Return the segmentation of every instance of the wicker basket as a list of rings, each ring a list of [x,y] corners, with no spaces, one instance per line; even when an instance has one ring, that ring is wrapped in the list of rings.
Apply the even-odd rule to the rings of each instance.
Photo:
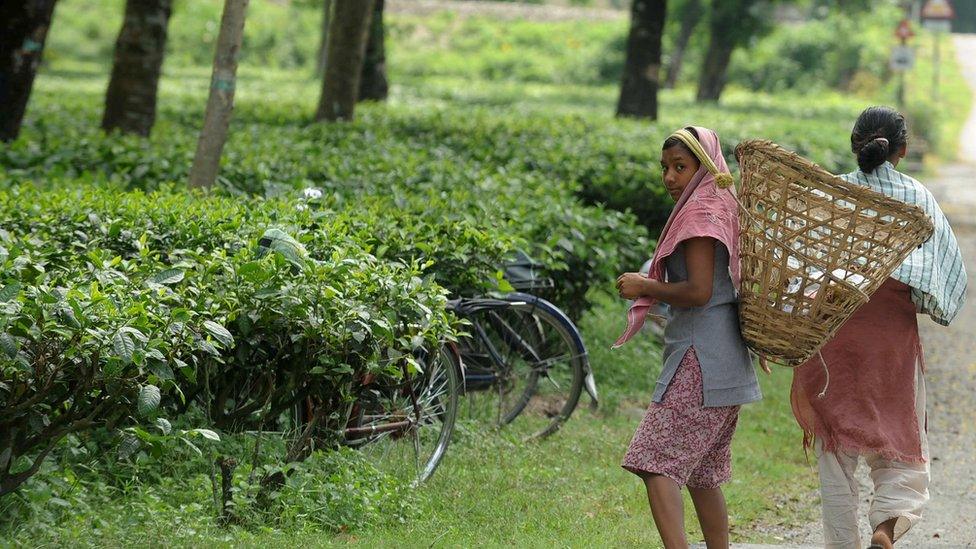
[[[890,198],[861,185],[846,182],[796,154],[767,141],[745,141],[735,151],[741,169],[742,183],[738,198],[740,206],[742,280],[740,292],[740,319],[743,338],[754,351],[774,362],[794,367],[813,357],[855,311],[883,283],[911,251],[931,236],[933,224],[920,208]]]

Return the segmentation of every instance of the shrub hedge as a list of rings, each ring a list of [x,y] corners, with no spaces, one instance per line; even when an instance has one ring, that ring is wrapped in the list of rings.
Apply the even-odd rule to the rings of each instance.
[[[81,187],[45,192],[23,185],[0,193],[0,213],[6,221],[0,234],[0,344],[0,457],[5,491],[30,474],[55,443],[66,434],[98,425],[117,426],[178,412],[196,400],[204,403],[215,426],[231,429],[252,425],[263,407],[274,416],[309,391],[343,400],[351,380],[367,373],[394,375],[417,347],[437,345],[454,334],[454,321],[443,308],[446,292],[427,271],[458,248],[477,246],[482,261],[465,262],[469,278],[489,278],[505,242],[485,243],[482,232],[463,221],[438,220],[438,230],[450,235],[453,246],[437,245],[424,230],[407,231],[399,248],[376,255],[355,234],[377,210],[339,212],[311,208],[303,201],[233,199],[164,192],[148,193]],[[284,227],[307,247],[309,259],[299,259],[300,268],[280,254],[259,255],[255,243],[272,226]]]

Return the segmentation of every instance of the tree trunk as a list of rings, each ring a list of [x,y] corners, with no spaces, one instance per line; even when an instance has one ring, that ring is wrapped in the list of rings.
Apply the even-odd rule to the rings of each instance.
[[[106,96],[102,127],[106,131],[117,129],[125,133],[132,133],[146,137],[150,134],[155,118],[158,85],[167,36],[167,28],[172,6],[172,0],[127,0],[124,22],[116,43],[113,68]]]
[[[316,63],[316,70],[315,75],[320,78],[324,74],[327,61],[327,49],[329,28],[332,17],[333,0],[323,0],[322,27],[321,25],[320,42]]]
[[[352,120],[357,97],[373,4],[373,0],[334,0],[333,17],[329,28],[327,62],[321,97],[315,117],[319,121]]]
[[[213,185],[218,171],[222,149],[225,143],[232,114],[239,52],[241,47],[245,17],[248,0],[225,0],[215,54],[212,78],[203,127],[200,134],[189,180],[190,188],[199,187],[208,188]]]
[[[0,91],[0,141],[8,142],[16,139],[19,133],[37,69],[40,63],[46,37],[53,15],[56,0],[0,0]]]
[[[632,4],[630,29],[627,44],[626,58],[620,94],[617,109],[617,116],[626,116],[656,119],[658,110],[657,97],[660,80],[661,46],[666,10],[666,0],[634,0]]]
[[[680,13],[680,30],[668,66],[665,87],[671,90],[675,87],[681,71],[685,52],[695,29],[698,25],[703,15],[703,8],[701,0],[686,0]]]
[[[734,48],[750,39],[755,32],[758,25],[749,11],[756,0],[713,0],[710,27],[710,40],[700,75],[697,102],[718,102],[726,82],[728,65]]]
[[[359,101],[368,100],[381,101],[387,99],[389,88],[386,71],[383,16],[384,0],[375,0],[363,65],[358,97]]]

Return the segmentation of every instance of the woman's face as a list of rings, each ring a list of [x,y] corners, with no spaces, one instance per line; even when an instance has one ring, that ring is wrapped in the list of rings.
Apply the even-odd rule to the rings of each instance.
[[[664,184],[673,200],[677,201],[699,168],[701,162],[683,146],[673,146],[662,151],[661,162]]]

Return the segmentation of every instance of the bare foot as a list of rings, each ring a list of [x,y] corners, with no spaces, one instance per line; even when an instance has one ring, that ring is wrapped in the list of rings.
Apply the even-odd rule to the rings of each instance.
[[[873,535],[871,539],[871,547],[879,547],[883,549],[893,549],[893,543],[887,533],[880,531],[876,531]]]

